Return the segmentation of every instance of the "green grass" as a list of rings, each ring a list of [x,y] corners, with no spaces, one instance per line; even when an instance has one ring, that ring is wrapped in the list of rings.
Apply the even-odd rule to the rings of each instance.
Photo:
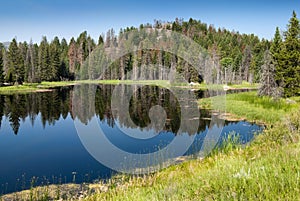
[[[238,89],[256,89],[260,86],[259,85],[258,83],[254,83],[252,84],[248,82],[243,81],[241,84],[229,84],[230,87]]]
[[[299,104],[289,104],[283,99],[276,101],[267,97],[257,97],[255,92],[248,92],[244,93],[227,95],[226,99],[227,103],[226,108],[236,115],[245,115],[245,117],[261,122],[267,122],[271,125],[260,135],[255,137],[254,141],[249,145],[243,148],[239,145],[230,142],[220,149],[216,150],[208,157],[202,160],[191,160],[178,165],[173,166],[154,174],[143,177],[137,177],[122,175],[112,179],[108,185],[108,190],[104,192],[100,192],[90,196],[85,199],[89,201],[98,200],[300,200],[300,194],[300,121]],[[203,105],[211,106],[211,98],[200,103]],[[299,98],[291,98],[294,100],[299,101]],[[212,97],[216,100],[221,97]]]
[[[299,141],[300,135],[300,117],[299,112],[294,112],[291,117],[287,122],[277,122],[274,127],[267,130],[261,135],[257,137],[251,144],[245,148],[238,146],[227,146],[226,150],[222,149],[203,160],[191,160],[175,166],[170,167],[157,173],[145,177],[119,176],[113,179],[108,185],[108,190],[104,192],[100,192],[90,196],[85,199],[89,201],[100,200],[300,200],[300,145]],[[288,124],[293,125],[293,129],[289,128]]]
[[[267,127],[261,135],[255,137],[254,141],[249,145],[244,148],[238,145],[229,143],[222,148],[215,151],[208,157],[202,160],[191,160],[178,165],[173,166],[154,174],[143,177],[137,177],[122,175],[112,179],[108,185],[108,190],[91,195],[85,199],[89,201],[98,200],[300,200],[300,192],[300,119],[299,104],[289,104],[283,99],[276,101],[267,97],[257,97],[255,92],[248,92],[240,94],[231,94],[226,97],[226,109],[238,116],[244,116],[253,120],[261,122],[266,122],[273,126]],[[211,106],[211,100],[207,99],[199,105],[204,105]],[[299,101],[299,98],[291,98],[294,100]],[[221,97],[212,97],[216,99]]]
[[[204,83],[199,84],[192,86],[190,86],[186,83],[172,83],[172,84],[167,80],[81,80],[79,81],[62,81],[52,82],[30,83],[25,83],[21,85],[17,85],[11,86],[0,87],[0,94],[23,93],[35,92],[43,89],[47,89],[55,87],[72,85],[77,83],[96,84],[111,84],[115,85],[120,84],[131,84],[152,85],[159,86],[168,88],[171,87],[180,87],[198,89],[222,89],[224,85],[208,85]],[[253,89],[257,88],[257,84],[242,83],[241,85],[230,85],[231,88],[236,89]]]
[[[169,81],[165,80],[84,80],[80,81],[76,81],[76,83],[94,84],[110,84],[114,85],[123,84],[131,85],[135,84],[148,85],[153,85],[165,87],[170,87],[171,85]]]
[[[228,84],[228,87],[231,89],[258,89],[259,85],[260,84],[256,83],[251,84],[247,82],[243,82],[240,84]],[[193,86],[193,88],[204,89],[212,89],[210,90],[224,89],[222,88],[226,85],[224,84],[211,84],[201,83],[201,84]]]
[[[0,94],[22,93],[26,93],[35,92],[55,87],[66,86],[83,83],[84,84],[111,84],[115,85],[120,84],[133,84],[150,85],[154,85],[164,87],[169,87],[171,86],[169,82],[170,81],[164,80],[115,80],[82,80],[80,81],[63,81],[51,82],[31,83],[25,83],[21,85],[17,85],[0,87]]]
[[[59,81],[57,82],[50,82],[32,83],[25,83],[21,85],[17,85],[0,87],[0,94],[4,94],[19,93],[27,93],[39,91],[55,87],[72,85],[76,83],[72,81]]]
[[[217,109],[226,110],[226,112],[234,114],[235,117],[259,123],[271,124],[280,120],[286,116],[290,112],[299,108],[299,104],[294,104],[288,103],[286,99],[275,100],[269,97],[261,97],[257,96],[255,91],[251,91],[253,92],[249,92],[230,94],[226,95],[226,98],[222,97],[217,97],[219,96],[199,100],[199,104],[200,108],[213,109]],[[225,101],[225,107],[223,107],[224,99]]]

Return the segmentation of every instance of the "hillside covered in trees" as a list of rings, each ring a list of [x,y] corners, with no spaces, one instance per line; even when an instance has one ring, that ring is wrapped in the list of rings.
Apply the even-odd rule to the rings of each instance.
[[[156,28],[149,35],[149,40],[157,40],[158,29],[161,32],[171,30],[188,37],[201,46],[210,58],[213,64],[211,71],[213,83],[222,84],[240,83],[244,81],[252,83],[263,82],[268,90],[261,90],[262,95],[279,95],[292,96],[299,92],[300,41],[299,37],[300,31],[299,21],[294,11],[286,32],[281,34],[278,28],[272,41],[261,39],[253,34],[242,34],[222,28],[216,28],[212,25],[208,25],[200,21],[193,19],[186,21],[177,18],[174,22],[164,22],[155,20],[153,24],[144,24],[137,28],[133,27],[122,29],[117,35],[112,28],[105,34],[100,35],[97,41],[90,37],[86,31],[82,32],[77,38],[73,38],[68,42],[64,39],[54,38],[50,43],[45,36],[39,44],[31,42],[19,42],[14,38],[7,48],[0,42],[0,86],[4,83],[15,84],[21,84],[25,82],[57,81],[74,80],[78,75],[82,79],[129,79],[125,75],[139,66],[147,65],[151,63],[160,65],[166,68],[173,69],[182,74],[188,82],[199,82],[206,81],[205,76],[195,71],[184,59],[163,50],[146,50],[134,52],[124,56],[110,66],[110,70],[102,71],[91,65],[85,65],[85,61],[94,50],[101,48],[117,47],[122,45],[122,40],[127,37],[126,33],[145,30],[147,28]],[[162,74],[149,72],[139,76],[145,79],[166,79]],[[161,40],[168,43],[168,36],[166,35]],[[145,45],[145,41],[139,41],[138,47]],[[272,88],[279,88],[283,89],[272,93]],[[270,81],[269,77],[276,78]],[[270,56],[266,55],[267,51]]]

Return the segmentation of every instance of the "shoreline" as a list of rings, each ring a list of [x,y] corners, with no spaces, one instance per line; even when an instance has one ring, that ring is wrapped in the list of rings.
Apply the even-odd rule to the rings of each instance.
[[[259,86],[256,84],[250,84],[232,85],[228,87],[224,85],[210,85],[202,84],[204,83],[193,85],[189,85],[186,83],[176,83],[172,84],[167,80],[78,80],[76,81],[56,81],[52,82],[30,83],[25,83],[21,85],[1,86],[0,89],[0,94],[24,93],[44,92],[48,89],[51,89],[56,87],[73,86],[79,84],[111,84],[115,85],[122,84],[135,85],[133,84],[148,85],[152,85],[164,87],[168,88],[171,87],[175,87],[193,90],[204,90],[208,88],[212,90],[217,89],[224,89],[224,86],[226,87],[226,91],[247,90],[256,90]]]

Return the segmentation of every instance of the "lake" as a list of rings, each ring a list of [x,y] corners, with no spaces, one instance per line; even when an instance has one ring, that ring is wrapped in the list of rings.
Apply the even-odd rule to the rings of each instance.
[[[192,107],[197,102],[188,100],[191,95],[197,98],[209,97],[208,91],[193,91],[186,89],[174,93],[168,89],[155,86],[121,85],[83,85],[77,86],[59,87],[50,91],[22,94],[0,95],[0,194],[23,190],[30,187],[32,178],[35,178],[35,185],[42,185],[55,183],[86,182],[92,182],[96,180],[110,178],[118,167],[114,168],[106,164],[100,163],[92,149],[96,146],[103,149],[105,142],[94,138],[82,139],[89,135],[82,132],[95,121],[106,138],[115,146],[127,153],[138,155],[153,153],[168,147],[175,138],[191,140],[189,146],[184,151],[183,155],[189,156],[193,155],[197,156],[201,151],[209,133],[220,129],[220,134],[217,139],[211,146],[216,147],[222,143],[222,139],[226,139],[227,135],[234,131],[237,135],[240,142],[246,144],[251,140],[256,132],[260,132],[262,128],[258,125],[244,121],[225,121],[213,115],[208,110],[196,109]],[[107,149],[100,154],[113,161],[116,166],[122,166],[115,154]],[[165,162],[177,155],[170,154],[159,159]],[[136,160],[127,158],[130,164],[137,168],[140,168]],[[88,140],[95,141],[95,146],[89,149],[86,144]],[[189,110],[186,115],[181,108],[185,107]],[[195,116],[184,119],[185,115],[189,116],[191,114]],[[180,145],[172,149],[181,149]]]

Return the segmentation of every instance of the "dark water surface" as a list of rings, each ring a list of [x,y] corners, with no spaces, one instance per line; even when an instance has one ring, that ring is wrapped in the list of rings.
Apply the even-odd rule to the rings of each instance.
[[[200,110],[200,117],[192,120],[186,119],[186,125],[191,121],[197,121],[196,133],[190,126],[181,126],[181,113],[179,101],[169,90],[155,86],[121,86],[120,97],[128,93],[128,89],[134,91],[129,100],[129,108],[123,107],[130,115],[130,122],[120,110],[115,113],[111,105],[113,92],[116,86],[110,85],[99,85],[95,86],[86,85],[81,89],[84,96],[74,96],[74,86],[57,88],[50,92],[6,95],[0,95],[0,194],[3,194],[29,188],[31,179],[35,177],[36,184],[61,183],[75,182],[79,183],[108,178],[115,172],[97,161],[91,156],[82,144],[74,126],[74,119],[79,119],[83,125],[87,125],[92,117],[96,117],[107,138],[116,146],[127,152],[134,153],[147,153],[154,152],[168,145],[176,135],[185,135],[195,136],[194,141],[185,155],[195,154],[200,150],[201,144],[209,129],[218,128],[218,123],[212,124],[210,111]],[[225,121],[220,140],[233,131],[239,134],[239,138],[242,143],[247,143],[252,139],[255,132],[260,132],[262,128],[257,125],[242,121],[238,122]],[[160,105],[166,113],[162,116],[167,120],[161,128],[147,126],[152,123],[148,113],[154,105]],[[154,135],[154,137],[146,140],[136,139],[123,133],[128,132],[137,135]],[[210,96],[206,91],[187,91],[199,98]],[[84,107],[74,109],[77,103]],[[160,114],[155,119],[160,122]]]

